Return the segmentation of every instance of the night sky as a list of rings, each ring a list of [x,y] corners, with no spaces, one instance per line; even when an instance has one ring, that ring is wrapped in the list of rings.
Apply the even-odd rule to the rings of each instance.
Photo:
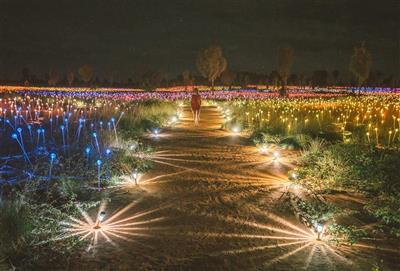
[[[196,71],[195,58],[199,49],[215,43],[222,47],[232,70],[270,73],[276,67],[276,50],[281,45],[290,44],[295,50],[294,72],[310,72],[317,69],[348,71],[348,64],[353,46],[364,40],[373,57],[373,70],[379,70],[386,74],[398,74],[400,57],[399,41],[400,37],[400,0],[240,0],[144,0],[81,0],[77,1],[51,0],[0,0],[0,77],[20,77],[22,67],[27,66],[32,72],[41,76],[52,68],[61,72],[70,69],[75,70],[81,65],[87,63],[93,66],[97,75],[103,77],[113,71],[118,71],[125,77],[134,77],[149,69],[158,69],[172,76],[186,69]]]

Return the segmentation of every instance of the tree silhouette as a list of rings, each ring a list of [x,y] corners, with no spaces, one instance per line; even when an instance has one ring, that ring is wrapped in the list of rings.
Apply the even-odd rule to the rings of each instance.
[[[281,87],[281,93],[280,93],[283,97],[286,93],[286,92],[285,88],[287,84],[287,80],[290,72],[293,61],[294,56],[294,52],[292,48],[288,46],[284,46],[280,48],[279,47],[278,56],[278,72],[280,77]]]
[[[55,86],[58,82],[60,77],[58,72],[52,69],[49,71],[48,78],[48,85],[51,86]]]
[[[233,83],[234,83],[236,75],[235,74],[235,73],[227,69],[221,74],[221,81],[223,85],[228,86],[229,89],[231,89]]]
[[[192,82],[190,75],[190,72],[186,70],[182,72],[182,82],[185,87],[185,90],[187,90],[187,86],[191,84]]]
[[[339,74],[340,74],[338,70],[336,70],[332,71],[333,82],[334,80],[333,84],[336,85],[338,84]]]
[[[300,87],[300,88],[304,88],[306,83],[306,79],[305,75],[301,73],[300,75],[299,73],[298,79],[298,83]]]
[[[279,73],[275,70],[271,72],[268,77],[270,78],[268,78],[269,80],[269,84],[273,86],[275,88],[279,87],[278,86],[278,83],[280,79],[280,77]]]
[[[202,76],[208,79],[214,89],[214,83],[216,79],[220,76],[227,66],[227,61],[223,55],[222,49],[217,46],[212,46],[202,50],[199,54],[196,63],[198,69]]]
[[[160,84],[163,79],[163,76],[161,72],[153,70],[148,70],[142,75],[141,86],[144,90],[148,91],[152,91],[156,89]]]
[[[312,80],[312,84],[315,88],[315,86],[322,87],[326,87],[328,84],[328,75],[329,77],[328,71],[324,70],[316,70],[315,72],[314,70],[311,80]]]
[[[72,86],[72,84],[75,78],[75,75],[73,71],[69,71],[71,72],[68,72],[67,77],[67,79],[69,86]]]
[[[29,83],[31,75],[29,68],[25,67],[22,70],[22,80],[25,84],[27,82]]]
[[[87,64],[85,64],[79,68],[79,74],[82,80],[86,83],[88,83],[92,78],[93,74],[93,70],[91,66]]]
[[[357,79],[359,92],[360,94],[360,89],[362,85],[367,79],[369,77],[371,65],[372,63],[371,55],[367,48],[365,46],[363,42],[360,47],[354,47],[353,55],[351,56],[350,65],[350,70],[356,78]]]

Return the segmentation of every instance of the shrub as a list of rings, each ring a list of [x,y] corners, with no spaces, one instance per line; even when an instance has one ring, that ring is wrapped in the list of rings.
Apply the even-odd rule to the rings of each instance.
[[[390,233],[396,237],[400,237],[400,192],[395,192],[391,194],[381,193],[379,196],[371,198],[365,208],[370,214],[379,219],[383,221],[390,229]]]
[[[336,144],[334,145],[327,145],[321,148],[315,146],[304,152],[300,162],[300,166],[298,170],[298,177],[294,181],[317,193],[326,193],[332,190],[339,190],[354,191],[362,193],[367,197],[367,203],[365,206],[365,210],[376,219],[380,221],[391,230],[387,231],[398,237],[400,236],[400,193],[399,189],[400,177],[397,173],[400,162],[400,155],[398,151],[387,149],[378,149],[363,145],[353,144]]]
[[[383,190],[390,191],[400,182],[400,177],[395,174],[395,165],[400,162],[400,156],[392,151],[374,149],[367,146],[355,144],[339,144],[323,146],[319,145],[314,146],[310,143],[310,148],[304,152],[300,162],[300,166],[299,173],[302,177],[298,181],[310,189],[321,192],[325,190],[337,190],[346,189],[365,193],[376,194]]]
[[[118,125],[124,138],[127,139],[138,136],[142,133],[147,131],[152,128],[157,127],[163,126],[168,120],[169,116],[176,114],[176,104],[173,102],[162,101],[156,100],[146,100],[148,101],[137,102],[133,102],[127,105],[128,109],[129,108],[122,119],[120,121]]]
[[[8,260],[12,261],[14,258],[18,258],[20,255],[24,253],[24,248],[28,245],[29,241],[29,236],[32,229],[32,224],[29,218],[29,211],[27,207],[21,199],[17,199],[13,201],[4,200],[0,201],[0,260]]]
[[[336,223],[329,224],[326,231],[329,237],[329,241],[332,242],[336,243],[338,245],[345,243],[351,245],[352,245],[359,241],[359,240],[367,235],[365,231],[358,229],[353,225],[340,225]]]
[[[340,211],[335,205],[328,203],[320,201],[306,201],[303,200],[299,201],[298,206],[300,210],[304,215],[307,220],[312,224],[318,223],[320,224],[324,224],[328,221],[334,218],[334,216],[340,213]]]
[[[308,136],[306,135],[300,134],[298,135],[286,137],[280,140],[279,144],[284,148],[294,150],[300,150],[305,149],[311,140],[312,139]]]

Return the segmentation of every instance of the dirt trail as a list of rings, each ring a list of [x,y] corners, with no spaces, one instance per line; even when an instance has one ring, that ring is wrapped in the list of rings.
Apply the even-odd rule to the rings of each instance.
[[[282,201],[278,200],[284,190],[285,182],[285,173],[290,166],[289,153],[283,153],[279,161],[273,161],[269,155],[261,155],[241,135],[233,135],[221,130],[222,119],[216,107],[207,106],[203,108],[200,127],[194,127],[189,109],[185,107],[183,117],[176,126],[162,131],[158,138],[148,138],[148,143],[156,147],[157,152],[152,159],[154,163],[154,169],[142,177],[140,186],[125,186],[112,192],[112,201],[108,204],[107,212],[111,214],[135,201],[133,206],[114,220],[121,228],[106,233],[112,242],[107,242],[100,237],[98,248],[90,253],[85,253],[80,260],[72,266],[81,270],[342,270],[369,270],[377,254],[371,249],[356,249],[345,247],[334,250],[325,244],[315,241],[315,236],[304,226],[298,222]]]

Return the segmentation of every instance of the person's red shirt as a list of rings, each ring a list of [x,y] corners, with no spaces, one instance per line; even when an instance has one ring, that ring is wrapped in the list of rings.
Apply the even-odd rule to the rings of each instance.
[[[198,94],[193,94],[191,100],[191,106],[192,110],[199,110],[201,106],[201,96]]]

